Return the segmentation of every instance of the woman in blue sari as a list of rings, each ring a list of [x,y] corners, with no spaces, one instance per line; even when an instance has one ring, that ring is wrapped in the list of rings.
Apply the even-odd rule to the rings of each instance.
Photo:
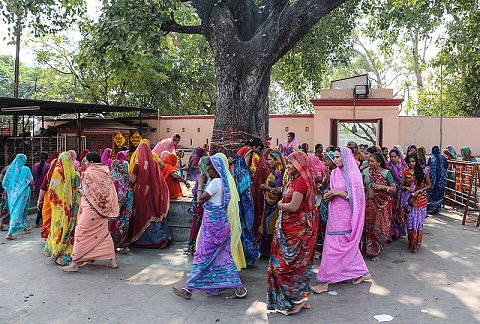
[[[233,260],[230,248],[230,226],[227,215],[227,211],[230,198],[230,191],[226,168],[221,158],[213,155],[207,163],[207,172],[210,178],[204,190],[199,189],[197,195],[198,202],[203,205],[204,210],[202,228],[198,238],[197,250],[194,256],[193,265],[185,288],[181,289],[172,288],[175,294],[189,300],[194,290],[200,290],[211,295],[218,295],[220,290],[227,289],[235,289],[235,294],[226,296],[226,298],[241,298],[246,296],[248,290],[244,288]],[[203,188],[207,179],[205,175],[199,175],[199,188]]]
[[[430,168],[431,189],[428,192],[428,202],[427,213],[432,214],[436,214],[440,212],[443,200],[445,190],[448,165],[448,161],[444,156],[440,154],[440,150],[438,146],[433,146],[432,151],[432,156],[428,160],[427,164]]]
[[[249,169],[246,164],[245,159],[240,155],[235,155],[233,159],[233,168],[232,175],[235,181],[240,198],[240,214],[239,212],[242,229],[241,238],[246,262],[247,266],[253,266],[260,255],[259,252],[258,247],[255,246],[254,241],[253,225],[254,217],[254,209],[252,193],[252,183]]]
[[[22,230],[26,234],[30,233],[30,228],[27,227],[27,214],[30,203],[31,185],[33,182],[33,176],[29,168],[25,164],[28,158],[23,154],[17,154],[17,156],[9,167],[2,182],[2,185],[6,192],[8,199],[8,206],[10,214],[9,230],[6,239],[9,240],[14,240],[17,238],[12,235]]]

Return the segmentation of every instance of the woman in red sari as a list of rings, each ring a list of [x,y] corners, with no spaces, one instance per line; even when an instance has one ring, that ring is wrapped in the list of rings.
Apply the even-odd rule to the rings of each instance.
[[[367,254],[373,256],[371,261],[379,261],[380,254],[388,240],[391,223],[392,203],[392,198],[391,193],[396,193],[396,186],[392,175],[386,166],[382,153],[376,152],[369,156],[369,167],[363,171],[363,181],[365,186],[367,199],[366,202],[365,221],[362,245],[362,250]]]
[[[298,313],[304,307],[308,307],[308,296],[310,292],[309,284],[318,228],[318,217],[314,203],[316,191],[311,172],[311,167],[307,155],[302,152],[293,152],[288,157],[287,165],[290,179],[285,189],[282,201],[278,203],[278,208],[282,211],[278,218],[274,235],[268,267],[267,290],[267,309],[282,311],[291,314]]]
[[[159,164],[153,159],[151,150],[146,143],[140,143],[137,149],[138,157],[132,172],[131,181],[135,184],[134,189],[134,198],[133,213],[130,228],[131,245],[136,247],[151,248],[163,248],[168,246],[172,239],[171,234],[165,219],[167,215],[169,207],[169,192],[168,187],[162,175]]]

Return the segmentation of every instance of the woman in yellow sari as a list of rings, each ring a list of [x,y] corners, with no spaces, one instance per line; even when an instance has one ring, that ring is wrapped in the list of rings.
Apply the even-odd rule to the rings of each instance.
[[[73,247],[73,238],[74,230],[76,225],[80,199],[80,193],[78,189],[80,182],[79,174],[75,171],[72,159],[71,154],[63,151],[60,155],[55,166],[47,193],[52,212],[50,232],[46,241],[44,251],[44,255],[51,258],[58,264],[62,266],[69,265],[72,259]]]

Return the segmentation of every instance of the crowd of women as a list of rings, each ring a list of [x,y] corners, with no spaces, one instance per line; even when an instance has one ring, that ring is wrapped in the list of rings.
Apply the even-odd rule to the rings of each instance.
[[[66,271],[77,271],[82,264],[107,259],[106,266],[116,268],[115,253],[129,253],[130,247],[161,248],[168,246],[172,238],[166,219],[170,200],[182,197],[181,183],[189,187],[191,180],[193,197],[189,210],[193,220],[188,244],[183,251],[194,255],[193,266],[184,289],[173,288],[176,295],[189,300],[196,289],[215,296],[225,289],[234,289],[226,298],[244,298],[248,292],[240,280],[239,270],[253,266],[261,256],[269,258],[267,274],[267,308],[292,315],[310,307],[307,295],[328,292],[328,285],[347,280],[355,284],[372,279],[362,255],[369,255],[377,262],[388,241],[407,235],[409,252],[415,253],[421,245],[423,224],[428,214],[438,213],[441,209],[446,180],[448,161],[457,158],[455,150],[449,145],[441,155],[439,147],[434,146],[427,161],[425,148],[412,145],[405,152],[399,144],[390,149],[373,146],[367,147],[351,142],[345,147],[328,146],[324,153],[322,144],[316,144],[314,155],[308,155],[308,144],[300,144],[294,133],[288,133],[287,140],[277,148],[267,146],[258,138],[251,139],[234,155],[228,158],[223,153],[211,154],[207,145],[195,149],[185,167],[181,161],[180,135],[176,134],[158,143],[152,150],[148,141],[144,139],[132,153],[124,147],[112,158],[112,149],[106,148],[102,155],[84,150],[77,161],[74,150],[50,156],[42,154],[32,173],[26,165],[26,155],[18,154],[2,172],[2,184],[5,191],[2,201],[10,216],[7,240],[14,240],[17,232],[30,232],[25,220],[30,199],[30,187],[34,183],[39,213],[36,221],[46,242],[44,252]],[[322,255],[315,286],[310,284],[315,251]],[[469,147],[461,149],[464,159],[474,159]]]

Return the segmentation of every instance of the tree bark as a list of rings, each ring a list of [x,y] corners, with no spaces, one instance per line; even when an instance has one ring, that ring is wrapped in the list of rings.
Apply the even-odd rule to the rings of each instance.
[[[233,154],[248,139],[254,136],[264,139],[268,133],[268,115],[269,111],[268,94],[270,82],[271,68],[281,57],[291,50],[316,22],[343,3],[346,0],[298,0],[292,3],[288,0],[265,0],[262,10],[253,0],[192,0],[192,4],[200,18],[203,32],[212,49],[215,60],[217,92],[216,112],[213,135],[211,144],[212,150]]]

